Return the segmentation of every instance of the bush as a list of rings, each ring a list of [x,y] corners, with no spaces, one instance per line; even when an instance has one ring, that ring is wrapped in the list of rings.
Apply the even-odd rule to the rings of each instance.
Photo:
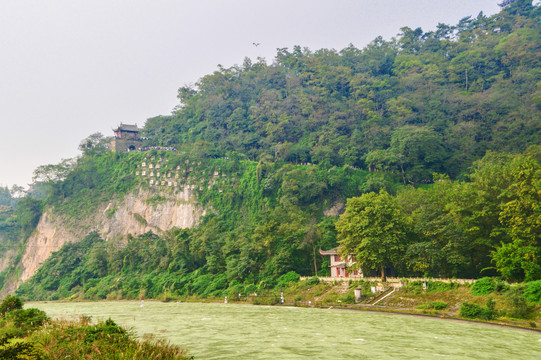
[[[471,291],[472,295],[477,296],[487,295],[493,292],[496,288],[494,279],[489,277],[484,277],[475,281],[474,285],[472,287]]]
[[[442,310],[446,308],[447,308],[447,304],[445,302],[439,301],[435,301],[433,302],[429,302],[427,306],[430,308],[437,310]]]
[[[258,285],[258,289],[260,290],[274,288],[276,285],[276,280],[272,277],[266,277],[262,279]]]
[[[318,277],[314,277],[310,278],[305,281],[305,285],[311,286],[319,284],[320,281]]]
[[[452,282],[448,283],[440,281],[430,281],[428,282],[427,283],[427,291],[428,293],[435,292],[442,292],[454,289],[454,288],[458,287],[458,284]]]
[[[29,329],[41,326],[47,319],[47,316],[45,312],[39,309],[33,308],[27,309],[18,309],[11,312],[7,314],[6,318],[13,321],[14,325],[21,328]]]
[[[524,298],[529,302],[534,303],[541,304],[541,280],[539,280],[530,282],[524,284]]]
[[[417,308],[422,309],[445,310],[443,309],[447,308],[447,304],[445,302],[439,301],[436,301],[432,302],[428,302],[427,304],[418,306]]]
[[[0,359],[5,360],[20,360],[24,359],[29,360],[38,360],[42,358],[39,353],[31,342],[25,340],[19,339],[9,339],[11,340],[0,341]]]
[[[299,281],[300,277],[300,275],[293,271],[291,271],[283,275],[278,278],[276,287],[280,287],[285,286],[291,282],[295,282]]]
[[[0,305],[0,316],[4,316],[8,313],[14,310],[21,309],[22,309],[23,305],[23,304],[22,300],[18,297],[13,296],[9,296],[4,299]]]
[[[507,300],[512,308],[508,313],[508,315],[514,318],[525,319],[531,318],[535,310],[535,306],[528,304],[525,298],[522,288],[514,287],[507,295]]]
[[[474,319],[492,320],[495,316],[494,303],[490,298],[487,303],[488,307],[483,307],[479,305],[466,302],[462,303],[459,310],[459,315],[465,318]]]

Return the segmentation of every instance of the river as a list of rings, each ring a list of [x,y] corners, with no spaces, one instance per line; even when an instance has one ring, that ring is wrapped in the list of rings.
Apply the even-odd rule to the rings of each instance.
[[[69,319],[84,315],[92,316],[94,320],[111,318],[121,325],[134,329],[138,335],[149,333],[168,338],[171,342],[185,346],[196,359],[415,359],[541,359],[541,333],[464,322],[448,321],[438,319],[365,312],[304,308],[259,306],[232,304],[137,302],[77,302],[73,303],[46,302],[42,303],[28,303],[24,306],[43,309],[50,317]]]

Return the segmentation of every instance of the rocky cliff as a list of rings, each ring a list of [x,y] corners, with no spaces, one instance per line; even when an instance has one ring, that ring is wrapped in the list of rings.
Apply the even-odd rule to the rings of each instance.
[[[79,241],[91,231],[97,231],[107,241],[123,239],[129,234],[138,235],[151,231],[159,233],[175,227],[182,228],[190,228],[196,225],[201,216],[205,213],[204,209],[197,205],[190,185],[186,187],[174,193],[162,193],[158,190],[138,190],[126,195],[121,199],[112,199],[107,203],[102,204],[91,218],[79,219],[78,223],[68,222],[59,215],[55,214],[54,209],[48,209],[41,218],[35,232],[28,240],[25,251],[21,260],[21,274],[17,284],[13,284],[13,289],[29,278],[36,272],[41,263],[47,259],[53,252],[58,250],[66,243]]]

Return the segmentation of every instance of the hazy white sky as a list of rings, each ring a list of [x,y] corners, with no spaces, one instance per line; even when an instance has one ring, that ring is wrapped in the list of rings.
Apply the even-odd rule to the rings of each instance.
[[[136,123],[141,127],[148,117],[169,114],[177,103],[176,92],[180,86],[196,82],[200,77],[216,70],[219,63],[227,67],[242,63],[244,57],[273,59],[278,48],[300,45],[313,49],[332,48],[339,50],[351,43],[360,49],[379,35],[389,39],[399,33],[402,26],[432,31],[438,23],[456,24],[460,18],[481,12],[491,15],[499,11],[497,0],[192,0],[0,0],[0,185],[25,185],[30,182],[33,170],[39,165],[57,163],[62,159],[76,156],[79,142],[96,131],[111,136],[111,129],[120,123]],[[254,41],[262,44],[255,48]]]

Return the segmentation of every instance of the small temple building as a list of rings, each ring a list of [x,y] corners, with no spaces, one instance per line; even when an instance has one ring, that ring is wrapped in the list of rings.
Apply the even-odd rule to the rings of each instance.
[[[139,129],[135,123],[135,125],[123,124],[121,123],[117,129],[113,129],[114,135],[111,141],[110,146],[110,150],[114,152],[125,152],[138,150],[142,145],[142,140],[139,135]]]
[[[347,259],[343,259],[339,253],[339,248],[335,248],[325,251],[319,250],[319,253],[324,256],[330,256],[330,267],[331,277],[339,278],[344,277],[346,278],[351,277],[363,277],[362,271],[358,270],[353,270],[349,269],[352,265],[356,263],[351,255],[348,256]]]

